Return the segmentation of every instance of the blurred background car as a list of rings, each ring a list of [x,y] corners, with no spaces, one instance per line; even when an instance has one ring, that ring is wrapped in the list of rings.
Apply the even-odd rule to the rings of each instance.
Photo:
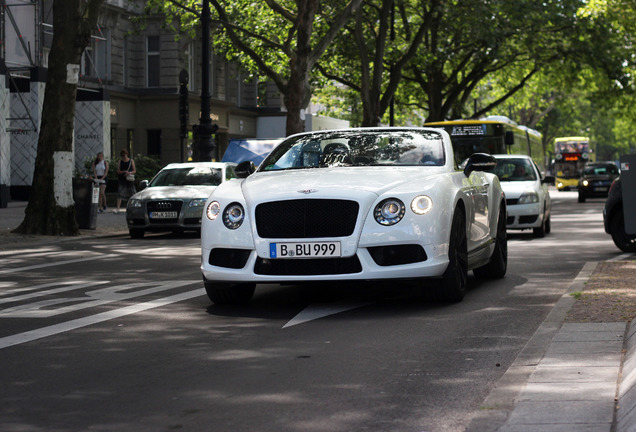
[[[613,181],[619,174],[619,170],[615,163],[611,162],[588,162],[585,166],[578,184],[578,202],[582,203],[586,202],[586,198],[601,197],[607,197],[611,185]]]
[[[158,172],[151,181],[143,180],[140,185],[143,189],[131,197],[127,204],[126,213],[127,224],[131,238],[142,238],[146,231],[153,232],[169,231],[178,232],[189,230],[200,231],[202,212],[207,198],[216,187],[223,182],[236,177],[234,170],[236,163],[226,162],[195,162],[191,163],[174,163],[168,165]]]
[[[625,228],[622,193],[622,184],[619,176],[613,182],[610,188],[603,212],[604,226],[606,232],[612,236],[612,239],[617,247],[624,252],[636,252],[636,235],[630,235],[625,232]]]
[[[497,165],[493,172],[498,176],[506,197],[507,211],[507,230],[519,230],[532,229],[534,237],[543,237],[551,231],[550,215],[551,209],[551,202],[547,184],[551,181],[551,178],[544,178],[536,165],[530,156],[522,155],[502,155],[493,155],[497,161]]]

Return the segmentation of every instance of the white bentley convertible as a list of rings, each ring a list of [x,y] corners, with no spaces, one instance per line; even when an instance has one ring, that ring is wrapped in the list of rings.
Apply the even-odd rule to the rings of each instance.
[[[201,238],[203,280],[208,297],[215,303],[246,303],[252,298],[256,284],[317,282],[355,280],[419,279],[434,291],[439,299],[459,302],[464,297],[469,269],[478,277],[502,278],[507,268],[506,210],[505,199],[497,177],[487,171],[495,168],[496,162],[491,155],[473,154],[463,171],[458,170],[449,136],[444,130],[425,128],[361,128],[304,133],[290,136],[273,150],[257,169],[249,161],[236,166],[237,179],[220,184],[207,200]]]

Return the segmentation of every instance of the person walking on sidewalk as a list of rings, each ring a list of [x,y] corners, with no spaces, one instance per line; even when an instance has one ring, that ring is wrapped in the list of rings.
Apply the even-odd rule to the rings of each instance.
[[[133,159],[129,158],[127,150],[122,149],[120,153],[121,158],[118,164],[118,168],[117,172],[118,176],[118,196],[116,209],[114,211],[115,213],[119,213],[122,200],[127,200],[136,193],[134,182],[134,175],[136,172],[135,164]]]
[[[104,158],[103,152],[98,152],[95,160],[93,164],[93,177],[95,182],[99,184],[99,188],[98,211],[100,213],[106,211],[107,207],[106,194],[105,196],[106,186],[106,181],[108,173],[109,168],[109,164]]]

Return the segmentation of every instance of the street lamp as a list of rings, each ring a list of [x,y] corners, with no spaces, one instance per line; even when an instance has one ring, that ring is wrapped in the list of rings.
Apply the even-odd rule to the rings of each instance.
[[[213,134],[218,130],[218,126],[212,123],[210,113],[210,103],[211,99],[210,90],[210,31],[211,21],[209,0],[202,0],[202,12],[201,16],[202,36],[202,51],[201,55],[202,69],[202,80],[201,101],[199,125],[197,129],[198,140],[198,161],[212,161],[214,152],[214,144],[211,139]]]

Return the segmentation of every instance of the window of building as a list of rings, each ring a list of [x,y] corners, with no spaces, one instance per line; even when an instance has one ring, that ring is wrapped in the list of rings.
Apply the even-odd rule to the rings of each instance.
[[[148,129],[147,132],[147,148],[148,148],[147,152],[148,156],[154,156],[161,159],[161,129]]]
[[[110,78],[110,31],[106,29],[100,29],[99,33],[91,37],[91,43],[86,47],[81,60],[81,75],[85,77],[90,77],[95,78],[101,81],[106,80]]]
[[[146,41],[146,55],[147,87],[160,87],[160,40],[159,36],[147,36]]]
[[[188,91],[195,91],[195,84],[194,86],[195,78],[194,74],[195,68],[194,43],[189,43],[185,49],[184,55],[185,69],[187,70],[189,78],[188,87]]]

